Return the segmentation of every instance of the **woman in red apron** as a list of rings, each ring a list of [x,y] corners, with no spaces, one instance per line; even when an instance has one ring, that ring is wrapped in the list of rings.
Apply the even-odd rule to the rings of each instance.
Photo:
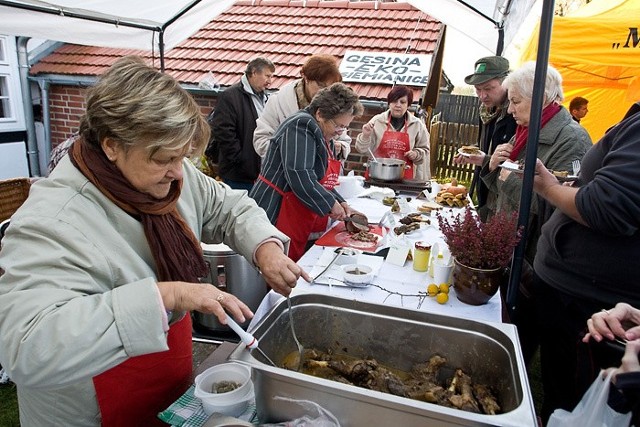
[[[261,174],[250,194],[265,211],[277,228],[291,238],[289,255],[295,262],[303,255],[308,238],[312,232],[325,230],[328,219],[341,220],[353,212],[345,201],[334,189],[337,184],[340,171],[340,162],[336,159],[333,140],[347,129],[354,116],[359,115],[364,111],[355,91],[341,83],[336,83],[318,92],[309,106],[286,119],[279,127],[270,145],[262,165]]]
[[[191,151],[203,149],[211,133],[197,103],[172,77],[155,69],[138,57],[122,57],[87,92],[87,110],[81,120],[78,136],[51,176],[34,184],[25,205],[14,214],[0,254],[0,263],[6,272],[0,276],[0,362],[17,385],[21,426],[120,427],[165,425],[156,416],[186,391],[192,381],[191,310],[214,315],[224,324],[227,313],[242,322],[252,316],[251,310],[235,296],[198,280],[209,273],[199,242],[218,243],[220,238],[261,269],[268,286],[287,296],[299,277],[310,278],[283,253],[288,238],[276,229],[245,192],[232,190],[202,175],[186,157]]]
[[[357,137],[356,148],[358,152],[367,153],[372,150],[377,158],[388,158],[406,160],[408,168],[405,172],[404,178],[425,181],[431,178],[429,166],[430,147],[429,134],[423,121],[407,111],[413,100],[413,92],[407,86],[395,86],[388,94],[388,110],[373,117],[362,129],[362,133]]]

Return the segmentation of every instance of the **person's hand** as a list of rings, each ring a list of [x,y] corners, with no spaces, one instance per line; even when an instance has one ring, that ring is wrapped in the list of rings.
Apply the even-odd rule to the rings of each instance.
[[[512,172],[512,171],[502,168],[499,173],[498,178],[501,181],[505,182]]]
[[[373,129],[373,125],[369,123],[366,123],[366,124],[362,126],[362,139],[367,140],[369,140],[370,137]]]
[[[599,343],[604,337],[612,341],[616,337],[622,338],[630,341],[640,339],[640,310],[637,309],[626,303],[619,303],[612,309],[603,311],[593,314],[591,318],[587,320],[587,326],[589,331],[583,339],[583,342],[587,342],[592,338]],[[632,326],[626,330],[623,324]]]
[[[296,285],[298,278],[301,277],[309,283],[311,280],[310,276],[299,266],[287,256],[284,253],[278,244],[274,242],[266,242],[258,248],[255,255],[256,261],[267,284],[275,291],[284,296],[290,295],[291,291]]]
[[[482,166],[484,161],[485,156],[484,152],[480,151],[479,153],[466,156],[460,155],[459,153],[454,156],[453,161],[454,164],[459,164],[463,165],[468,164],[472,164],[478,166]]]
[[[416,160],[418,156],[418,152],[414,150],[411,150],[404,153],[404,156],[411,161],[412,161]]]
[[[540,159],[536,159],[535,171],[533,187],[534,191],[544,197],[547,192],[553,187],[556,186],[561,185],[558,180],[544,165]]]
[[[340,203],[343,208],[347,217],[351,217],[351,216],[356,214],[361,216],[365,218],[367,218],[365,214],[350,207],[347,202]]]
[[[158,282],[157,285],[159,289],[165,309],[177,311],[196,311],[208,314],[214,314],[221,324],[226,324],[226,311],[239,322],[242,323],[253,317],[253,313],[246,304],[230,293],[224,292],[212,285],[207,283],[192,283],[177,281],[169,282]]]
[[[497,146],[489,161],[489,170],[493,171],[503,162],[510,159],[510,155],[513,148],[512,144],[504,143],[506,144],[501,144]]]
[[[342,153],[346,153],[346,147],[348,144],[347,142],[343,141],[334,141],[334,149],[335,147],[336,156],[340,156]]]
[[[329,214],[329,217],[334,220],[343,220],[347,215],[343,206],[336,200]]]
[[[632,372],[636,372],[640,371],[640,362],[638,358],[638,354],[640,353],[640,340],[633,340],[626,343],[625,351],[621,361],[620,367],[614,368],[609,368],[605,370],[604,375],[608,375],[612,370],[614,373],[612,380],[615,384],[616,376],[620,374]]]

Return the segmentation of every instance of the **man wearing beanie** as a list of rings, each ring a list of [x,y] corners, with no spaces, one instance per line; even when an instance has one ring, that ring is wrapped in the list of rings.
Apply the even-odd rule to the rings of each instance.
[[[480,115],[478,145],[483,153],[471,155],[469,157],[458,155],[454,158],[454,162],[461,164],[470,163],[476,165],[471,188],[477,190],[478,211],[483,221],[493,214],[486,205],[489,190],[480,178],[480,168],[488,162],[496,146],[509,141],[515,133],[516,123],[512,115],[507,113],[508,103],[507,91],[502,86],[502,82],[509,72],[509,62],[506,58],[499,56],[490,56],[476,60],[474,73],[465,78],[466,83],[474,86],[477,95],[481,103],[479,115]]]

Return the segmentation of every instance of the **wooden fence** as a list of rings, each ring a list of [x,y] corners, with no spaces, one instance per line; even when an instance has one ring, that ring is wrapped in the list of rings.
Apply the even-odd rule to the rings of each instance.
[[[459,165],[453,163],[453,158],[461,146],[466,145],[476,145],[478,136],[479,126],[475,125],[459,123],[445,122],[438,121],[431,124],[431,133],[430,148],[431,154],[430,165],[432,177],[437,179],[446,178],[455,178],[461,181],[470,182],[473,176],[474,165]]]

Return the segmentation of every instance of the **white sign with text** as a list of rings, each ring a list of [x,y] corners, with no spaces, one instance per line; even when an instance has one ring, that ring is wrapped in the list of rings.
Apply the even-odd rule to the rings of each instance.
[[[381,52],[347,51],[342,60],[339,67],[344,82],[372,83],[383,84],[402,84],[412,86],[427,86],[429,73],[431,67],[432,55],[422,54],[397,54]]]

